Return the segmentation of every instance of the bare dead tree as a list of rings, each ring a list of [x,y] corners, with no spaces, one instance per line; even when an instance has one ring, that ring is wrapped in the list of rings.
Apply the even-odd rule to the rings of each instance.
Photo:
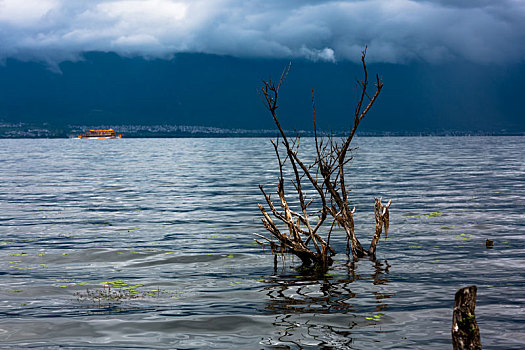
[[[267,193],[262,186],[259,186],[269,211],[262,205],[258,204],[263,216],[262,221],[270,237],[254,234],[265,241],[255,240],[262,245],[269,244],[275,253],[291,253],[299,257],[305,267],[314,264],[325,268],[333,262],[331,257],[337,253],[330,245],[330,236],[335,226],[342,227],[346,232],[347,250],[352,252],[353,260],[366,256],[375,257],[376,247],[383,229],[388,233],[390,200],[386,205],[382,204],[381,199],[375,198],[375,218],[376,222],[375,233],[368,250],[364,249],[356,236],[354,228],[354,219],[355,207],[351,207],[349,195],[350,189],[345,179],[345,167],[352,158],[350,146],[359,124],[376,101],[383,87],[382,78],[376,75],[375,91],[371,97],[368,91],[369,85],[367,68],[365,61],[366,47],[361,58],[364,75],[363,79],[357,81],[357,101],[353,117],[352,129],[340,141],[332,134],[326,137],[318,137],[316,121],[315,96],[312,89],[313,126],[315,143],[315,153],[313,161],[305,163],[299,155],[300,143],[300,134],[290,138],[282,127],[277,116],[279,90],[290,70],[290,64],[283,72],[278,82],[270,80],[264,81],[260,93],[267,108],[271,114],[280,136],[272,142],[278,163],[280,173],[277,186],[277,206],[272,200],[271,194]],[[292,196],[285,190],[285,179],[286,171],[291,172]],[[324,239],[321,234],[321,230],[327,220],[332,223]]]

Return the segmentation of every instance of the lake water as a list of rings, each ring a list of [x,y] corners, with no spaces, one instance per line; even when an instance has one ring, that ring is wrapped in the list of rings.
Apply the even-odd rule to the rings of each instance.
[[[525,137],[387,137],[381,138],[359,138],[347,182],[351,182],[357,235],[366,247],[374,230],[373,207],[374,195],[393,200],[389,235],[379,243],[376,263],[363,258],[352,267],[344,253],[344,234],[331,235],[337,252],[333,266],[323,278],[304,276],[292,268],[300,263],[289,257],[274,270],[273,256],[254,243],[252,233],[265,234],[257,207],[263,200],[257,185],[276,186],[277,172],[273,149],[268,139],[234,139],[0,140],[0,347],[44,347],[170,348],[315,349],[320,348],[381,349],[451,349],[450,330],[455,290],[473,284],[478,285],[477,319],[485,349],[520,349],[525,348]],[[485,249],[486,238],[494,240],[494,249]],[[104,296],[113,296],[118,300],[107,301]]]

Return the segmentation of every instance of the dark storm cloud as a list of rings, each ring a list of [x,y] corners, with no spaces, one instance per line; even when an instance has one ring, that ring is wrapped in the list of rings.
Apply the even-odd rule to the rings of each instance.
[[[0,58],[13,57],[21,59],[54,62],[77,58],[79,53],[86,51],[113,51],[127,56],[168,57],[177,52],[197,52],[248,57],[304,58],[324,61],[355,60],[364,46],[369,45],[369,61],[400,63],[415,60],[438,62],[461,59],[479,63],[521,62],[525,57],[525,2],[520,0],[439,0],[301,1],[198,0],[192,1],[154,0],[0,0]]]

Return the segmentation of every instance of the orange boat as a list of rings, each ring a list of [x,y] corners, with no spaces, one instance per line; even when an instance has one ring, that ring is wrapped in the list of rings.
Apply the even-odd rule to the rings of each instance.
[[[82,139],[86,138],[87,139],[110,139],[121,138],[122,134],[117,135],[113,129],[109,129],[105,130],[91,130],[87,132],[84,134],[78,136],[78,138]]]

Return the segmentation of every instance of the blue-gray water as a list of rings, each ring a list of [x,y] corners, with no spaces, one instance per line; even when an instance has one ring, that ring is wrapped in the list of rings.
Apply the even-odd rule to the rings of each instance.
[[[215,348],[347,348],[358,349],[417,348],[450,349],[451,310],[456,289],[473,284],[478,286],[477,318],[485,349],[517,349],[525,347],[525,137],[416,137],[412,138],[359,138],[348,180],[352,184],[358,237],[367,246],[373,231],[373,197],[392,198],[390,233],[378,246],[377,262],[360,260],[353,269],[347,264],[342,233],[334,241],[338,252],[333,267],[323,279],[304,277],[291,268],[299,263],[290,257],[274,271],[273,258],[253,242],[252,232],[264,233],[256,203],[263,203],[257,184],[275,185],[277,173],[273,150],[268,139],[0,140],[0,347]],[[109,302],[92,294],[109,291],[126,293],[121,300]],[[494,249],[486,249],[484,243],[487,238],[494,240]]]

